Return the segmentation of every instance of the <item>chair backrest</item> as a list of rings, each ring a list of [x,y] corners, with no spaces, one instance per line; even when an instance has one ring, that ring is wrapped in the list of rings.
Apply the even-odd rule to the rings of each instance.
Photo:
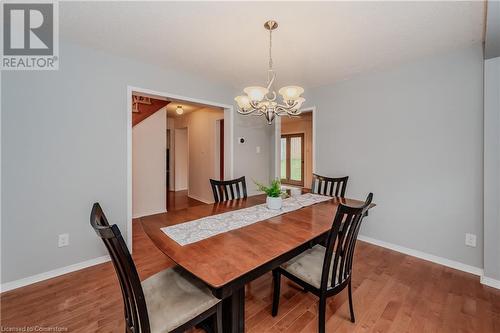
[[[244,176],[233,180],[222,181],[211,179],[210,180],[211,185],[215,202],[221,202],[235,199],[246,198],[247,194],[246,181]]]
[[[311,188],[312,193],[315,193],[328,196],[343,197],[345,196],[346,187],[347,187],[348,176],[344,177],[337,178],[333,178],[322,176],[313,173],[313,178]]]
[[[125,317],[126,321],[126,332],[140,333],[150,333],[150,327],[146,304],[139,276],[132,258],[119,229],[116,224],[110,226],[99,204],[94,202],[90,217],[90,223],[99,237],[102,239],[110,255],[119,280],[123,296]]]
[[[352,207],[341,204],[339,205],[328,237],[323,265],[321,283],[321,289],[325,290],[341,284],[351,277],[352,270],[352,266],[355,246],[361,223],[372,201],[373,194],[369,193],[368,197],[363,205],[359,207]],[[328,283],[330,271],[332,275],[330,286]]]

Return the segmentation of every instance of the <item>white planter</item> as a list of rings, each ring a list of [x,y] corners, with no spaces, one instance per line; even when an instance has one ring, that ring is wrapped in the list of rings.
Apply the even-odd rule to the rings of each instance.
[[[269,209],[276,210],[280,210],[282,206],[282,198],[280,197],[267,197],[266,200],[267,206]]]

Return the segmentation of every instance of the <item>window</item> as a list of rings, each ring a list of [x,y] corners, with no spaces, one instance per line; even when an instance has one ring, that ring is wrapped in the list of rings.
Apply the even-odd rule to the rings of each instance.
[[[281,179],[282,183],[286,184],[302,186],[304,185],[304,134],[300,133],[301,134],[287,134],[281,136]]]

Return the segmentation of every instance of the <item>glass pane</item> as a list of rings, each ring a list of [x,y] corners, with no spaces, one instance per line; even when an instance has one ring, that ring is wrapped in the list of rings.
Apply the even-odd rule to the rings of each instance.
[[[300,181],[302,180],[302,137],[291,137],[290,162],[290,174],[291,172],[290,178],[291,180]]]
[[[281,138],[281,177],[282,179],[286,179],[286,138]]]

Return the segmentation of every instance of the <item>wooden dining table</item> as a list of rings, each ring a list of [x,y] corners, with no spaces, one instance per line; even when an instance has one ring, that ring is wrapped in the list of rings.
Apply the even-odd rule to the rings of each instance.
[[[180,245],[164,233],[160,228],[218,214],[265,203],[266,195],[259,195],[241,199],[234,200],[213,204],[204,204],[188,208],[150,216],[141,219],[144,231],[158,248],[177,264],[207,285],[215,297],[222,299],[223,305],[223,332],[244,332],[245,285],[253,280],[279,266],[325,238],[332,225],[333,218],[340,203],[352,206],[360,206],[364,202],[352,199],[333,197],[329,200],[286,213],[237,229],[225,232],[184,246]]]

